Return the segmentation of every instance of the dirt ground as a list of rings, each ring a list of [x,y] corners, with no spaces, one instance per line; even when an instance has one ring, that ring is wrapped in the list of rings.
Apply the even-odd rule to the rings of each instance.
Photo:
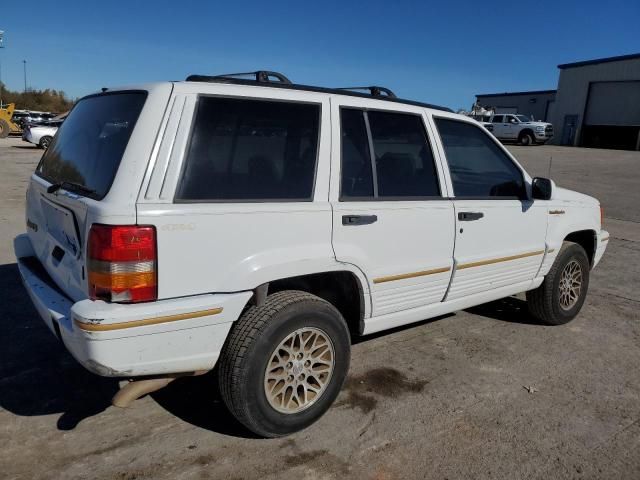
[[[39,319],[19,281],[12,248],[12,238],[24,230],[24,191],[41,152],[16,139],[0,140],[0,477],[7,479],[226,479],[373,479],[594,478],[638,479],[640,470],[640,153],[553,147],[509,147],[531,173],[546,176],[553,156],[551,175],[557,183],[601,198],[612,240],[601,264],[593,272],[590,293],[580,316],[561,328],[540,326],[528,316],[522,299],[512,298],[361,340],[354,344],[350,377],[336,404],[317,424],[286,439],[266,440],[253,438],[230,417],[220,400],[212,375],[176,381],[169,388],[139,400],[126,411],[110,406],[110,399],[119,386],[116,380],[93,376],[75,362]]]

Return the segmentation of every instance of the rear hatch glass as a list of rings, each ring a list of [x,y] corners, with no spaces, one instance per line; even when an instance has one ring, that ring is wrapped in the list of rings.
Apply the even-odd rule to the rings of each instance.
[[[108,192],[112,184],[131,134],[146,100],[147,92],[135,91],[128,91],[94,95],[80,100],[60,127],[53,141],[43,156],[36,170],[37,175],[54,184],[58,184],[66,190],[98,200],[102,199]]]

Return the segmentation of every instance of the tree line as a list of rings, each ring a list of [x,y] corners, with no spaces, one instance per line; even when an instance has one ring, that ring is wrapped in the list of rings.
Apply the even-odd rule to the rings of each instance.
[[[16,109],[61,113],[68,111],[73,105],[74,101],[68,98],[62,90],[49,89],[39,90],[28,90],[25,92],[17,92],[6,89],[4,85],[0,82],[0,98],[3,104],[14,103]]]

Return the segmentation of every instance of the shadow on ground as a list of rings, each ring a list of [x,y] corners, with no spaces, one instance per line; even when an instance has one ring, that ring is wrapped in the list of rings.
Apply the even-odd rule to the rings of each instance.
[[[195,426],[229,436],[247,438],[258,438],[237,421],[226,407],[219,393],[218,384],[217,369],[207,374],[197,377],[187,377],[176,380],[167,387],[152,394],[153,399],[161,406],[169,412],[182,420]]]
[[[110,404],[110,399],[118,389],[118,380],[100,377],[90,373],[76,362],[41,320],[22,285],[16,263],[0,266],[0,390],[0,407],[16,415],[29,416],[60,414],[56,426],[61,430],[72,430],[82,420],[105,410]]]
[[[82,420],[100,413],[109,407],[111,399],[118,389],[118,379],[97,376],[87,371],[76,362],[41,320],[22,285],[16,264],[0,265],[0,353],[0,407],[16,415],[29,416],[60,414],[56,426],[61,430],[72,430]],[[217,375],[214,371],[206,375],[179,379],[164,389],[152,394],[153,399],[171,414],[195,426],[227,435],[242,437],[253,436],[231,415],[221,399],[217,385]],[[526,302],[513,298],[509,298],[472,308],[467,312],[498,320],[516,323],[533,324],[538,323],[527,313]],[[367,342],[376,338],[436,321],[454,315],[451,314],[357,339],[353,343]]]
[[[532,325],[543,325],[529,313],[526,301],[513,297],[508,297],[502,299],[467,309],[466,311],[472,314],[501,321],[512,323]]]

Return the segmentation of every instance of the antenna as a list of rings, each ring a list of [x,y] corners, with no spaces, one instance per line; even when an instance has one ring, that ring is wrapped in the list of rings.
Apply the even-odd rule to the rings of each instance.
[[[553,158],[551,154],[550,156],[549,161],[548,173],[547,178],[551,179],[552,162]]]

